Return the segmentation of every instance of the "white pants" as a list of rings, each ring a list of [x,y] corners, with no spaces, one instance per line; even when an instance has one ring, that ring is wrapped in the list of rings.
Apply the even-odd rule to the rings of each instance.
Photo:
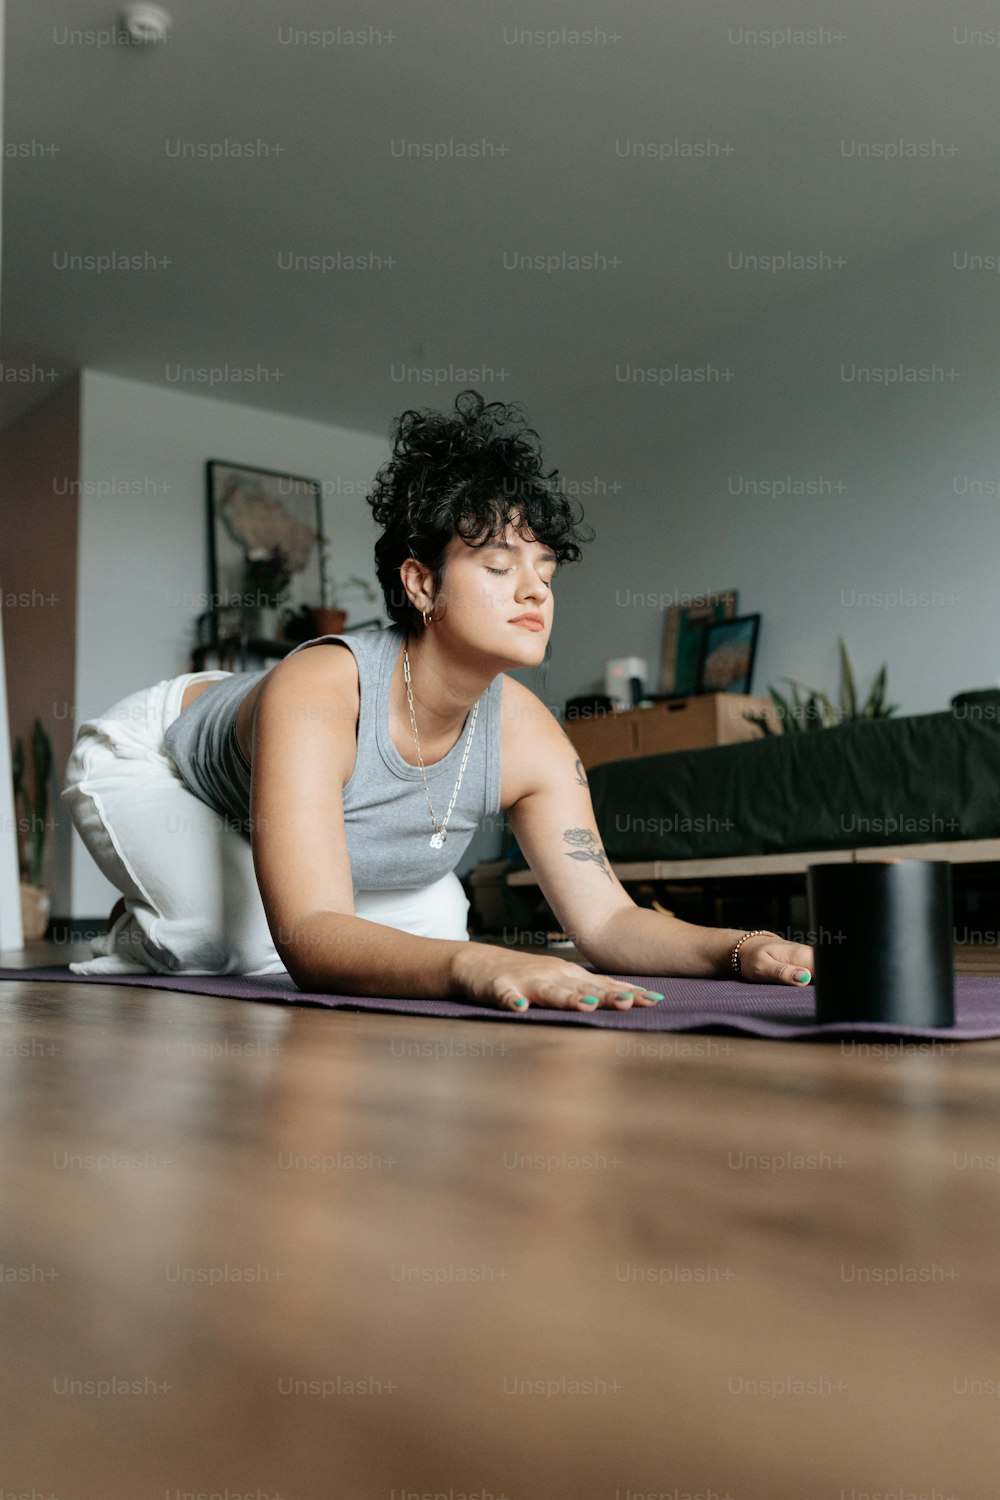
[[[163,747],[163,734],[179,713],[184,689],[193,681],[218,680],[229,672],[186,673],[131,694],[80,727],[67,766],[62,797],[85,844],[103,874],[123,894],[125,910],[107,934],[91,940],[92,959],[68,965],[76,973],[286,974],[274,946],[258,889],[249,839],[187,788]],[[451,872],[431,885],[418,889],[355,891],[355,915],[420,936],[467,941],[468,900],[457,874]]]

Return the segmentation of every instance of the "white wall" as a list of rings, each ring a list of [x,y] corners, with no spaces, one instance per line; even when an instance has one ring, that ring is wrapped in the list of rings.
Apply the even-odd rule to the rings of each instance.
[[[613,382],[615,354],[609,356],[608,421],[582,437],[572,426],[572,389],[537,422],[546,440],[547,457],[574,476],[620,485],[618,492],[584,504],[597,539],[558,582],[552,658],[542,695],[552,708],[581,691],[601,690],[604,658],[636,654],[658,667],[663,630],[658,597],[737,587],[741,611],[763,614],[753,691],[793,676],[837,695],[837,635],[845,638],[863,692],[886,661],[890,699],[907,715],[944,710],[960,689],[996,685],[1000,671],[1000,430],[997,417],[1000,377],[996,355],[997,273],[961,273],[950,264],[956,249],[997,256],[1000,216],[973,229],[959,229],[902,259],[845,278],[821,294],[799,297],[781,311],[687,353],[687,363],[733,369],[729,383],[658,387]],[[842,380],[840,366],[902,366],[957,372],[955,378],[886,387]],[[841,490],[771,499],[733,494],[742,479],[827,481]],[[973,481],[988,486],[986,495],[957,494]],[[665,347],[661,364],[671,365],[679,352]],[[624,334],[618,358],[624,366],[630,353]],[[523,679],[540,692],[541,671]]]
[[[337,579],[356,573],[376,584],[373,548],[378,533],[363,497],[377,468],[389,454],[388,438],[312,422],[87,370],[82,375],[78,601],[75,725],[99,713],[130,692],[189,670],[194,617],[204,609],[209,586],[206,537],[205,461],[213,457],[313,477],[323,484],[325,531],[336,547],[334,570]],[[107,913],[117,894],[75,840],[71,915],[91,917]],[[351,618],[386,618],[382,605],[370,606],[353,594]]]

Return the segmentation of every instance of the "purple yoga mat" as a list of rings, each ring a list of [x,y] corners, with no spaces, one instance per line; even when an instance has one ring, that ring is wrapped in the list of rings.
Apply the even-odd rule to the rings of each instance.
[[[329,1008],[516,1024],[553,1024],[648,1032],[727,1031],[766,1039],[819,1040],[852,1037],[904,1037],[945,1041],[968,1041],[1000,1038],[1000,977],[958,976],[955,981],[956,1025],[950,1028],[908,1027],[879,1022],[843,1022],[820,1025],[815,1022],[815,989],[737,981],[619,974],[607,976],[663,993],[665,998],[655,1006],[619,1011],[603,1008],[591,1014],[532,1006],[522,1014],[458,1002],[313,994],[300,991],[287,976],[250,977],[246,976],[76,975],[66,966],[0,969],[0,980],[70,981],[79,984],[116,984],[207,994],[235,999],[317,1005]]]

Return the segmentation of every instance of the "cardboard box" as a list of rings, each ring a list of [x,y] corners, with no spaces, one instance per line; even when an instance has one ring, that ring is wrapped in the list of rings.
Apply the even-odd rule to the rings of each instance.
[[[763,732],[744,716],[749,713],[765,715],[775,731],[780,732],[780,721],[770,697],[725,693],[711,693],[583,718],[565,720],[562,726],[579,753],[584,769],[611,761],[676,751],[705,748],[760,738]]]

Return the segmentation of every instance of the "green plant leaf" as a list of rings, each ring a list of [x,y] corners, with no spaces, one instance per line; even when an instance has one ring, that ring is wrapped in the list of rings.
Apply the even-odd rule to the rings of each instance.
[[[38,823],[38,838],[43,850],[45,840],[48,805],[49,780],[53,766],[53,759],[51,741],[40,721],[36,718],[34,725],[33,746],[35,771],[36,815]]]
[[[12,761],[13,783],[15,799],[22,790],[22,785],[24,769],[24,749],[20,735],[16,738]]]
[[[40,886],[42,882],[48,807],[48,783],[53,770],[53,758],[51,741],[40,720],[36,718],[33,725],[32,748],[34,787],[33,796],[24,784],[24,753],[19,739],[15,752],[16,777],[15,784],[19,786],[24,807],[27,826],[26,840],[28,877],[32,885]]]
[[[838,636],[841,678],[840,693],[841,708],[845,719],[852,721],[858,717],[856,684],[851,660],[845,644],[842,638]]]
[[[796,679],[785,677],[784,680],[792,684],[794,701],[796,714],[801,720],[807,709],[808,700],[816,690]],[[806,725],[800,722],[800,728],[806,729]],[[806,696],[800,698],[800,690]]]
[[[782,723],[784,733],[794,732],[797,727],[794,722],[787,701],[774,687],[770,687],[769,692]]]
[[[884,663],[876,676],[862,713],[869,717],[884,717],[884,698],[886,686],[887,668]]]
[[[777,732],[773,728],[768,718],[762,714],[757,714],[745,713],[743,716],[748,722],[759,727],[764,736],[776,736]]]
[[[818,706],[818,701],[823,695],[808,685],[796,682],[796,704],[801,722],[800,726],[805,732],[817,726],[815,722],[820,713]],[[800,687],[806,696],[799,702],[798,698],[798,691]],[[796,681],[792,679],[785,679],[791,681]]]
[[[771,685],[769,691],[785,733],[811,731],[861,719],[884,718],[891,716],[900,705],[885,705],[887,667],[884,663],[876,675],[865,703],[859,706],[856,680],[850,656],[844,641],[838,636],[841,666],[840,707],[836,705],[825,692],[812,688],[796,679],[784,675],[781,680],[791,685],[791,704]],[[800,693],[808,695],[804,700]]]
[[[40,720],[36,718],[34,722],[33,733],[33,752],[36,771],[40,778],[47,779],[52,766],[53,759],[51,742]]]

